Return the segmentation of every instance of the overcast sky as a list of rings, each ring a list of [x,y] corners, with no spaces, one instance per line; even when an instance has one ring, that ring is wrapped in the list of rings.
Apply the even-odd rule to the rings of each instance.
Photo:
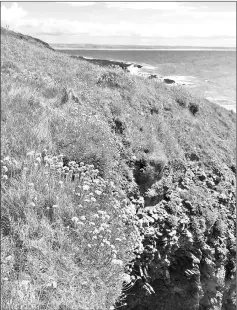
[[[183,46],[208,46],[235,47],[236,27],[236,4],[231,2],[135,2],[36,2],[1,2],[1,22],[2,26],[9,25],[10,29],[39,38],[49,43],[78,43],[107,44],[168,45],[172,46],[176,45]]]

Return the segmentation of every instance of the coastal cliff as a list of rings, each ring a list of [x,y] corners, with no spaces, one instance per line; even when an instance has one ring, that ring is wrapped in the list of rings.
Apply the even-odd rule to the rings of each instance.
[[[235,308],[235,279],[236,233],[235,229],[236,213],[235,209],[236,169],[235,136],[236,114],[202,98],[195,97],[189,89],[175,84],[171,87],[164,82],[133,75],[121,68],[98,64],[65,55],[50,49],[46,43],[41,44],[26,35],[24,40],[6,29],[1,29],[1,63],[2,85],[1,99],[2,145],[1,163],[2,191],[1,235],[2,241],[2,309],[109,310],[118,308],[125,310],[231,310]]]

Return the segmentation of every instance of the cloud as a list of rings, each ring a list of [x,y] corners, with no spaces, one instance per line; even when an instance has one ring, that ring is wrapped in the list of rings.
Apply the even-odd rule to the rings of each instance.
[[[84,22],[79,19],[74,20],[55,18],[44,18],[40,17],[40,19],[28,18],[28,12],[23,9],[18,3],[13,3],[8,9],[2,4],[1,16],[2,24],[6,23],[18,31],[25,31],[24,26],[31,30],[31,35],[37,34],[55,36],[79,36],[85,34],[89,36],[108,37],[130,37],[149,38],[153,39],[158,38],[192,38],[225,37],[234,38],[236,35],[236,12],[227,12],[223,14],[222,12],[200,12],[196,6],[191,7],[176,2],[158,3],[144,2],[128,3],[114,2],[108,3],[107,1],[106,5],[111,7],[114,5],[125,8],[125,4],[128,8],[135,6],[139,11],[143,8],[156,10],[156,14],[159,18],[161,13],[157,11],[162,9],[163,14],[174,14],[174,18],[160,18],[149,19],[149,14],[144,15],[144,19],[139,19],[133,22],[129,19],[125,20],[121,20],[111,23],[106,23],[106,17],[97,21],[88,21]],[[96,2],[86,2],[82,3],[64,2],[71,5],[91,5]],[[185,6],[186,13],[185,18],[175,15],[184,10],[180,8]]]
[[[12,3],[11,7],[7,8],[3,5],[1,5],[1,21],[2,25],[6,25],[5,24],[10,26],[10,28],[18,28],[23,26],[28,27],[36,27],[40,24],[38,20],[30,18],[25,18],[28,14],[28,12],[18,5],[19,4],[15,2],[13,3]]]
[[[95,36],[120,36],[159,37],[167,37],[171,38],[180,37],[204,37],[202,38],[218,36],[230,36],[234,37],[236,34],[235,27],[229,27],[232,25],[228,24],[224,25],[217,20],[211,20],[211,23],[207,20],[200,23],[198,22],[187,25],[168,22],[162,22],[152,24],[143,22],[139,23],[132,23],[121,21],[122,22],[107,25],[102,23],[84,22],[54,19],[49,19],[42,22],[41,29],[44,34],[54,34],[63,33],[69,35],[89,34]]]
[[[14,2],[10,8],[6,8],[3,4],[1,7],[1,20],[5,22],[19,21],[20,20],[26,16],[27,16],[28,13],[19,6],[18,3]]]
[[[89,2],[83,1],[85,2],[57,2],[55,3],[60,3],[67,4],[73,7],[80,7],[91,6],[97,3],[95,2]]]
[[[194,5],[193,7],[189,6],[183,5],[183,3],[173,2],[107,2],[105,3],[108,8],[115,8],[123,10],[127,9],[138,10],[149,10],[168,11],[187,11],[195,9]]]

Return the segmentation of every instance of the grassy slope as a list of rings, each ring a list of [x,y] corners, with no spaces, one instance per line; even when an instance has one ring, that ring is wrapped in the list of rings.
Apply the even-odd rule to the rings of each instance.
[[[1,40],[1,56],[2,87],[1,98],[2,132],[2,157],[10,156],[17,159],[19,168],[26,159],[26,153],[33,150],[40,152],[46,148],[50,154],[64,154],[71,160],[93,164],[99,169],[99,175],[108,180],[112,180],[129,195],[134,195],[138,190],[133,176],[134,160],[138,162],[146,161],[158,163],[186,162],[191,154],[195,153],[204,165],[214,165],[223,171],[235,165],[235,114],[207,101],[195,97],[186,90],[178,86],[170,87],[164,84],[129,75],[121,70],[101,68],[83,61],[75,60],[66,55],[60,54],[37,44],[32,41],[21,40],[4,29]],[[65,262],[65,270],[57,265],[47,275],[53,279],[69,269],[68,275],[83,272],[88,281],[91,290],[94,274],[100,275],[100,290],[96,289],[93,296],[88,288],[83,292],[82,280],[78,280],[80,289],[75,289],[75,295],[70,295],[70,309],[77,309],[78,301],[83,296],[82,306],[88,309],[108,308],[119,294],[122,281],[116,280],[116,286],[111,278],[115,275],[110,273],[110,280],[104,275],[107,271],[101,267],[96,268],[84,267],[80,270],[66,265],[69,260],[66,249],[58,254]],[[11,214],[11,224],[25,242],[29,242],[26,230],[38,225],[40,221],[35,213],[30,223],[30,213],[24,210],[24,203],[18,186],[9,183],[6,187],[5,198],[6,205],[13,200],[15,208],[21,204],[27,219],[23,225],[18,218],[19,214],[14,208]],[[37,242],[43,241],[42,249],[49,252],[49,260],[53,261],[56,251],[52,247],[50,252],[46,240],[52,232],[60,234],[62,244],[65,236],[60,229],[53,229],[47,221],[46,216],[44,224],[40,226],[41,238],[34,239],[35,246],[40,248]],[[32,294],[25,302],[25,309],[29,309],[29,303],[35,304],[32,309],[38,309],[43,299],[36,299],[36,291],[43,288],[48,280],[41,274],[36,275],[32,272],[29,276],[35,281],[31,288]],[[48,305],[49,309],[68,309],[60,307],[69,297],[66,287],[61,285]],[[8,236],[4,240],[5,252],[4,257],[13,257],[16,250],[12,237]],[[12,274],[12,280],[5,292],[13,298],[11,288],[17,285],[20,292],[24,291]],[[193,103],[197,104],[198,111],[194,116],[190,109]],[[71,98],[67,99],[67,91],[73,89],[75,99]],[[10,307],[5,305],[6,309],[15,309],[14,299]],[[67,246],[73,254],[73,245]],[[76,297],[81,288],[83,293]],[[3,212],[10,214],[4,207]],[[58,301],[58,293],[62,298]],[[65,196],[65,201],[71,199]],[[67,277],[66,284],[70,282]],[[108,287],[114,287],[112,291]]]

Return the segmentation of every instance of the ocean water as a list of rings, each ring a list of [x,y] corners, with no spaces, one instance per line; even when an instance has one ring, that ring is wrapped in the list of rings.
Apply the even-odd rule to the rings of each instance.
[[[228,109],[236,110],[236,51],[226,50],[114,50],[112,49],[108,50],[96,49],[87,50],[83,49],[79,50],[76,49],[70,50],[65,49],[60,51],[68,54],[101,59],[115,60],[140,64],[144,67],[140,70],[163,77],[168,77],[186,84],[195,91],[209,100],[217,103]]]

